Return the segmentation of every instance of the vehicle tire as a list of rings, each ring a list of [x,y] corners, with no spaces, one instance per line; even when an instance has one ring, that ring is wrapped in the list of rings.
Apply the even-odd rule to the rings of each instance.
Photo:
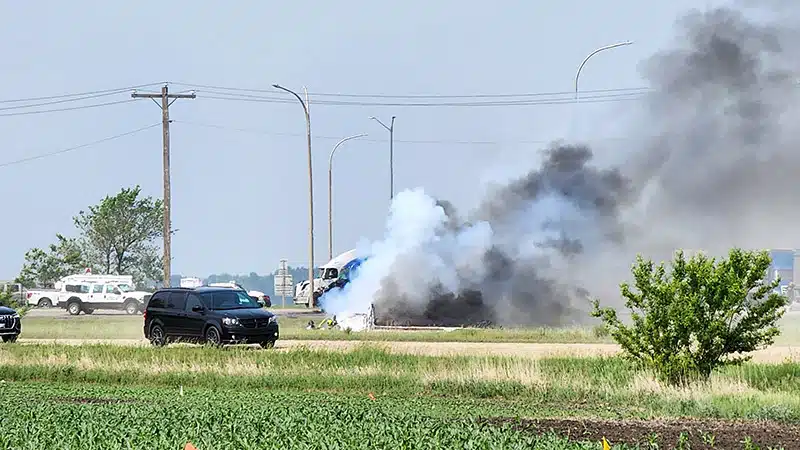
[[[85,314],[90,315],[94,312],[94,309],[90,308],[84,308],[83,311]]]
[[[67,306],[67,310],[70,315],[79,315],[82,309],[80,303],[76,301],[70,301]]]
[[[151,326],[149,335],[151,344],[156,347],[163,347],[166,343],[166,338],[164,330],[162,326],[158,324],[155,324]]]
[[[17,340],[18,336],[19,335],[12,335],[10,336],[4,336],[2,337],[2,341],[5,343],[13,343]]]
[[[44,308],[50,308],[53,306],[52,301],[48,298],[42,298],[38,303],[37,307]]]
[[[260,346],[265,349],[271,349],[275,347],[275,345],[276,341],[272,340],[266,340],[268,341],[264,341],[260,342]]]
[[[220,347],[222,344],[221,332],[216,326],[212,325],[206,329],[205,336],[205,343],[214,347]]]
[[[132,315],[137,314],[139,311],[139,307],[138,303],[134,300],[128,300],[124,305],[124,310],[125,310],[127,314]]]

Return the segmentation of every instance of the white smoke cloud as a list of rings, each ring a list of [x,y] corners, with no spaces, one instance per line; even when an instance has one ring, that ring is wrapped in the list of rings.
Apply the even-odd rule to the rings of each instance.
[[[491,246],[492,231],[487,222],[481,222],[454,232],[448,230],[448,218],[443,208],[420,188],[399,192],[393,200],[387,224],[385,238],[357,251],[360,257],[368,256],[367,260],[359,267],[357,280],[340,289],[331,290],[320,300],[327,311],[337,315],[366,312],[382,290],[386,279],[402,281],[394,284],[393,294],[409,299],[423,306],[428,300],[431,289],[440,284],[450,292],[459,292],[463,287],[460,280],[484,278],[485,268],[482,259]]]

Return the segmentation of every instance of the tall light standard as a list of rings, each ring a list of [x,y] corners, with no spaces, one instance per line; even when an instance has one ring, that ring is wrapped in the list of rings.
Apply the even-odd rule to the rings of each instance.
[[[582,69],[587,62],[592,57],[596,54],[606,50],[608,50],[619,47],[633,44],[633,41],[625,41],[601,47],[597,49],[592,52],[583,60],[578,69],[575,78],[575,99],[578,100],[578,87],[579,77]]]
[[[358,134],[341,139],[333,148],[329,156],[328,179],[328,226],[329,256],[329,260],[333,260],[333,230],[332,207],[332,168],[333,156],[340,145],[347,141],[358,138],[367,136],[367,134]]]
[[[396,117],[392,115],[391,119],[390,126],[385,125],[382,121],[371,115],[370,119],[377,122],[390,132],[390,137],[389,161],[390,169],[390,202],[393,198],[394,191],[393,186],[393,130],[394,122]]]
[[[307,130],[308,175],[309,189],[309,265],[308,269],[309,285],[309,300],[308,307],[313,309],[314,305],[314,244],[313,221],[314,217],[313,204],[313,185],[312,162],[311,137],[310,117],[308,106],[309,101],[307,89],[303,87],[305,97],[305,101],[295,92],[277,84],[273,84],[273,87],[288,92],[295,96],[302,105],[305,115]]]

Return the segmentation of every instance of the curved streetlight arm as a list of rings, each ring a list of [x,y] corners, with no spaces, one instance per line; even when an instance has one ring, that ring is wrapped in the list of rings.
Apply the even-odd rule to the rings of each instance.
[[[592,57],[596,54],[606,50],[608,50],[619,47],[633,44],[633,41],[626,41],[604,46],[599,48],[590,53],[582,62],[579,67],[576,73],[575,80],[575,98],[578,99],[578,86],[580,74],[583,68],[588,61]]]
[[[287,92],[293,95],[298,99],[303,107],[304,111],[308,114],[308,110],[305,102],[300,95],[293,91],[289,89],[277,84],[273,84],[272,86],[277,89],[279,89]]]
[[[347,141],[354,139],[369,136],[366,134],[358,134],[341,139],[334,147],[331,152],[329,158],[329,172],[331,171],[332,167],[332,163],[333,157],[336,151],[340,145]]]

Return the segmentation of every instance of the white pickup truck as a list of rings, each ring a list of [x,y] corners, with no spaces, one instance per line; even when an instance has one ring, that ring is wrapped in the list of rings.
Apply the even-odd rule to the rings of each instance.
[[[49,308],[57,304],[59,291],[52,289],[32,289],[28,290],[24,290],[25,302],[29,305],[38,307]]]
[[[133,281],[131,276],[91,275],[86,276],[74,275],[63,279],[56,285],[61,288],[58,297],[58,306],[66,310],[70,315],[77,315],[81,312],[91,315],[96,309],[121,310],[129,314],[136,314],[142,311],[151,293],[143,291],[133,291]]]

